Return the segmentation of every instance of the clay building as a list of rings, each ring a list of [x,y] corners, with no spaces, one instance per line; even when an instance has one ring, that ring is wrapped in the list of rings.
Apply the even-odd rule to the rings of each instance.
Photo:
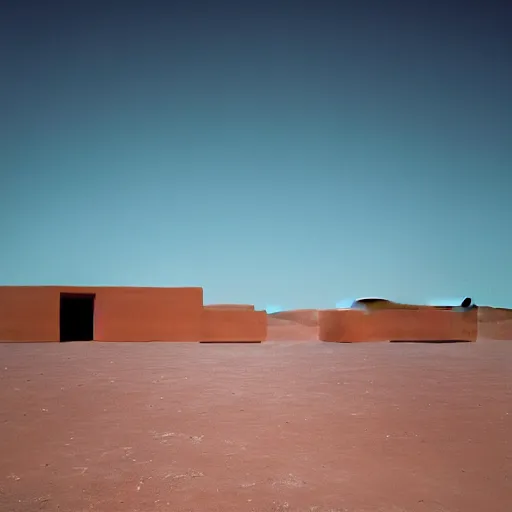
[[[247,306],[241,307],[226,305],[215,307],[203,305],[203,291],[201,287],[178,288],[37,286],[2,286],[0,290],[0,341],[21,342],[100,341],[106,342],[147,341],[212,342],[260,342],[266,339],[267,330],[266,313]]]

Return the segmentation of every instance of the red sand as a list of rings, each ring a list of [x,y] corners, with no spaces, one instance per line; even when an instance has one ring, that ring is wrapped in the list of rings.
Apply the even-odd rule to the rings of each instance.
[[[274,341],[314,341],[319,339],[318,324],[318,310],[291,310],[267,315],[267,339]]]
[[[318,341],[318,326],[313,326],[305,325],[295,321],[267,316],[267,339],[274,341]]]
[[[268,314],[269,318],[276,319],[282,319],[292,321],[303,325],[310,326],[318,326],[319,315],[319,311],[315,309],[304,309],[300,310],[290,310],[274,313]]]
[[[99,343],[37,344],[2,344],[0,348],[0,509],[11,512],[58,511],[284,512],[433,512],[509,512],[512,502],[512,342],[482,342],[463,344],[398,344],[268,343],[259,345],[209,345],[185,343],[103,344]]]

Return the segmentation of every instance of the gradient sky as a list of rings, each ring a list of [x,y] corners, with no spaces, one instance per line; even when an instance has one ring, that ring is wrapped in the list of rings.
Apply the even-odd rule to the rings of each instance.
[[[506,3],[437,1],[214,1],[11,1],[1,2],[0,23],[0,283],[159,286],[203,285],[206,303],[278,304],[284,307],[331,307],[345,297],[376,296],[419,303],[433,298],[469,295],[479,304],[512,307],[512,105],[511,12]]]

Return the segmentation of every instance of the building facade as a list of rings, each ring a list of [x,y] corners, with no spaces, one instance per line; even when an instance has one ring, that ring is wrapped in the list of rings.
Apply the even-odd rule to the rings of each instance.
[[[203,288],[87,287],[56,286],[0,286],[0,341],[15,342],[50,342],[90,340],[108,342],[147,341],[208,342],[260,342],[266,339],[266,312],[226,305],[218,308],[203,307]]]

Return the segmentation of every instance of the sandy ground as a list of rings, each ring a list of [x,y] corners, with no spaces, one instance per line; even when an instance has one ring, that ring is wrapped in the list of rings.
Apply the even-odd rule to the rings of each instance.
[[[212,345],[176,343],[118,344],[84,343],[52,344],[0,344],[0,510],[8,512],[55,511],[164,511],[383,512],[510,512],[512,501],[512,342],[488,342],[465,344],[334,344],[317,342]]]

